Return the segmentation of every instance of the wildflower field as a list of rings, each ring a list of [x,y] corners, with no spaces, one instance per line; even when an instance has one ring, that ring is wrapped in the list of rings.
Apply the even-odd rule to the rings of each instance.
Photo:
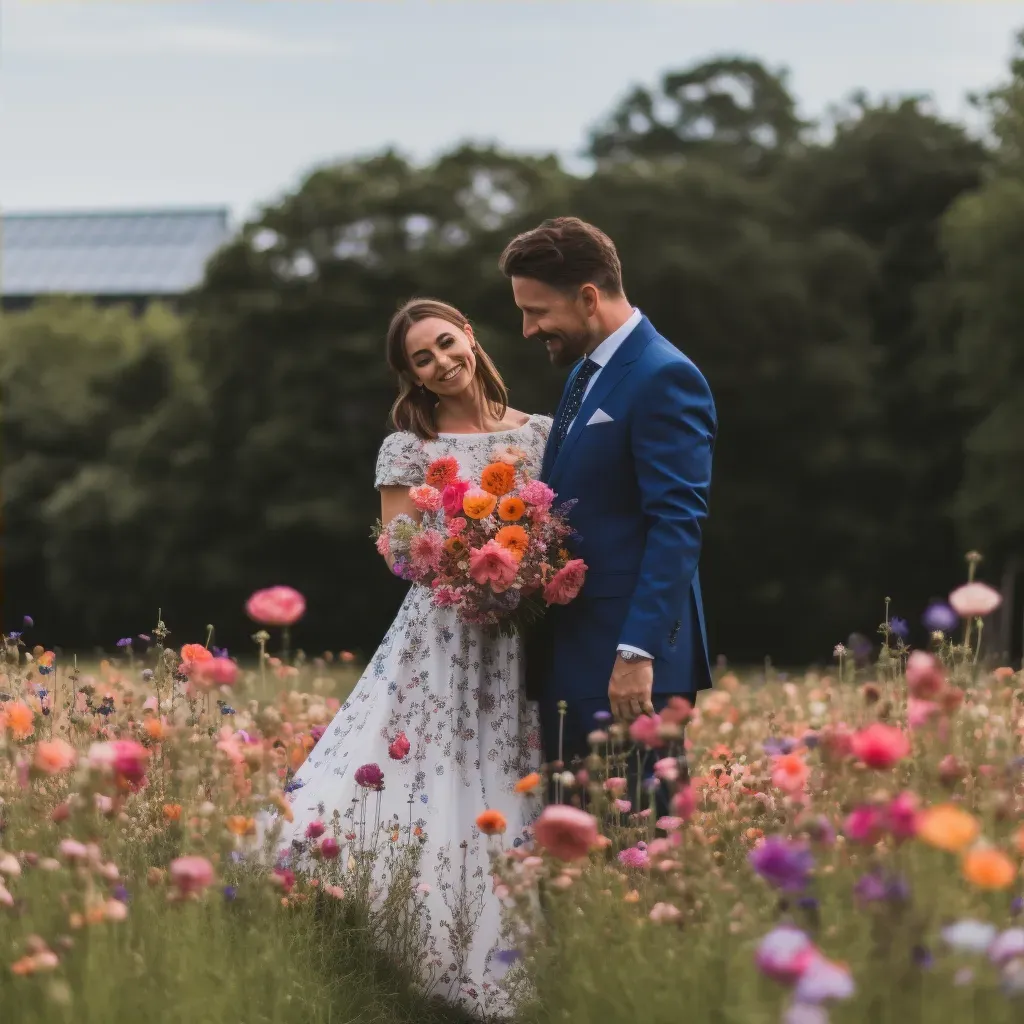
[[[926,613],[932,642],[924,651],[907,648],[901,622],[887,617],[870,660],[839,647],[831,671],[788,678],[723,671],[693,712],[681,702],[628,728],[596,721],[588,765],[555,773],[560,801],[541,807],[546,779],[528,776],[519,787],[538,803],[533,843],[505,850],[501,816],[482,807],[478,825],[494,848],[495,889],[509,910],[508,958],[520,980],[524,1021],[634,1022],[1013,1021],[1024,1013],[1024,788],[1024,673],[978,656],[982,625],[999,597],[973,580]],[[0,1002],[4,1020],[23,1022],[463,1021],[457,1010],[418,998],[411,982],[415,954],[394,910],[415,890],[416,878],[396,872],[394,894],[375,892],[369,857],[342,856],[330,822],[307,834],[317,868],[309,875],[259,858],[257,819],[265,807],[289,816],[289,782],[359,677],[351,655],[290,653],[288,635],[255,635],[258,656],[243,664],[206,642],[171,646],[164,623],[95,666],[77,665],[33,644],[31,620],[5,639],[0,691]],[[366,772],[365,809],[409,746],[394,736]],[[625,765],[645,747],[656,752],[651,775],[630,793]],[[670,813],[653,810],[658,790]]]

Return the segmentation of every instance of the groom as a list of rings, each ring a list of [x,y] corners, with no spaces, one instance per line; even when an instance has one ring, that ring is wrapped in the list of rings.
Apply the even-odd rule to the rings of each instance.
[[[578,536],[573,553],[589,566],[581,595],[569,605],[552,607],[526,648],[528,697],[539,700],[546,760],[570,764],[589,755],[588,737],[603,710],[624,723],[663,708],[673,694],[695,702],[696,692],[712,685],[698,569],[703,521],[707,513],[717,419],[712,395],[702,374],[625,297],[619,258],[613,242],[596,227],[571,216],[547,221],[510,241],[499,261],[523,316],[523,337],[543,343],[554,366],[572,367],[544,455],[542,478],[558,493],[557,502],[578,499],[570,520]],[[563,722],[558,708],[561,701],[567,704]]]

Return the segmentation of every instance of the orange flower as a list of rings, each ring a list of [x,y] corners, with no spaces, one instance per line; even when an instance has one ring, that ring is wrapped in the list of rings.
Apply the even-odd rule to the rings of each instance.
[[[440,490],[457,479],[459,472],[459,464],[456,458],[450,456],[437,459],[428,465],[425,476],[425,482],[429,485]]]
[[[541,776],[536,772],[532,772],[518,781],[514,787],[515,792],[520,793],[528,793],[534,791],[541,782]]]
[[[489,835],[502,834],[506,831],[507,823],[503,814],[497,810],[489,809],[482,812],[476,819],[476,824],[482,833]]]
[[[214,656],[208,649],[201,644],[193,643],[184,645],[181,650],[180,655],[183,662],[188,663],[197,662],[210,659]]]
[[[166,733],[166,729],[164,724],[160,719],[153,717],[148,717],[143,724],[143,728],[146,734],[150,739],[158,741],[163,739]]]
[[[774,760],[771,775],[773,785],[792,795],[800,793],[805,789],[809,776],[809,768],[799,754],[791,753],[786,755],[779,755]]]
[[[515,484],[515,471],[514,467],[502,462],[496,462],[486,466],[481,475],[481,486],[484,490],[497,497],[504,496],[512,490]]]
[[[529,544],[529,536],[523,527],[516,525],[512,525],[501,528],[495,535],[495,539],[501,546],[510,551],[517,561],[521,561],[527,552]]]
[[[163,804],[162,810],[163,816],[167,821],[174,822],[180,820],[182,812],[182,805],[175,803]]]
[[[522,499],[512,496],[508,496],[501,501],[498,508],[498,513],[500,518],[508,522],[518,522],[525,514],[526,510],[526,506]]]
[[[466,551],[466,545],[459,537],[449,537],[444,542],[443,546],[445,551],[454,558],[457,558]]]
[[[994,890],[1006,889],[1011,886],[1016,876],[1016,868],[1012,860],[1003,852],[993,847],[978,847],[967,853],[963,859],[962,868],[964,877],[971,883],[980,888]]]
[[[255,820],[242,815],[230,815],[225,820],[225,824],[229,832],[237,836],[243,836],[256,833]]]
[[[924,810],[919,820],[918,836],[921,840],[937,848],[955,853],[961,852],[975,840],[979,833],[979,826],[975,818],[967,812],[952,804],[943,804]]]
[[[478,521],[491,515],[496,505],[496,497],[485,490],[471,489],[463,498],[463,510],[468,517]]]
[[[6,714],[7,725],[15,739],[25,739],[34,733],[34,714],[31,708],[22,701],[18,701],[7,705]]]

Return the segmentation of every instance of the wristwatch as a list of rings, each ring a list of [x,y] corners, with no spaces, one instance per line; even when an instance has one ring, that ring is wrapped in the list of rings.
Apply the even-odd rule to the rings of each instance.
[[[643,660],[652,660],[637,652],[633,651],[618,650],[618,655],[624,662],[633,662]]]

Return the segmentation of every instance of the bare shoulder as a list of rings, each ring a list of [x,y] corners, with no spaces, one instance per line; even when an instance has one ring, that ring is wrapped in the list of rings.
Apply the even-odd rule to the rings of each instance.
[[[510,425],[512,429],[519,429],[527,425],[534,417],[529,414],[519,410],[509,407],[506,411],[505,419]]]

